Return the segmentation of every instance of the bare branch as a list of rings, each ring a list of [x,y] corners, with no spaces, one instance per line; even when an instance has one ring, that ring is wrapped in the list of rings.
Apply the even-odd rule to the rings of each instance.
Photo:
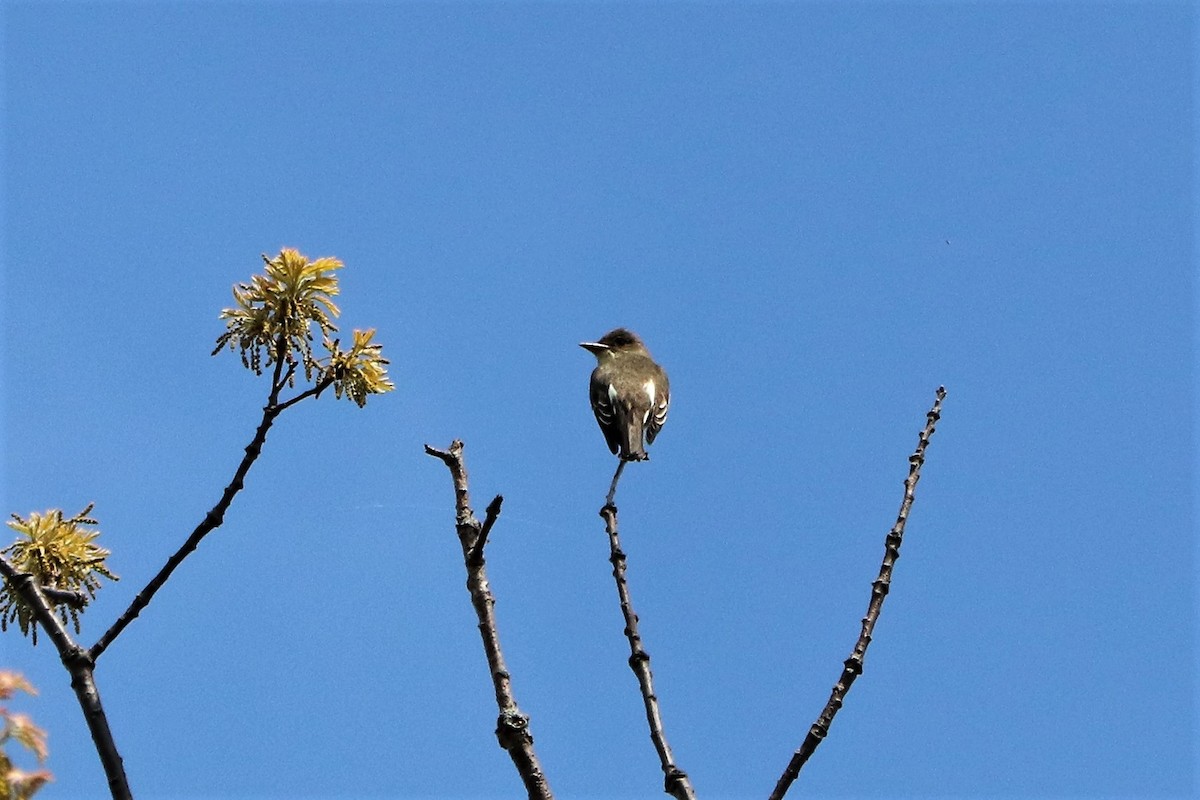
[[[664,729],[650,666],[650,656],[643,646],[638,627],[638,617],[633,609],[626,574],[626,556],[620,546],[618,531],[617,508],[611,502],[624,462],[618,466],[609,495],[609,500],[599,513],[605,521],[610,543],[610,558],[625,624],[624,632],[629,642],[631,654],[628,662],[638,681],[644,704],[652,741],[658,754],[664,775],[664,791],[679,800],[695,800],[695,794],[688,775],[676,765]]]
[[[181,547],[172,555],[161,569],[135,597],[130,605],[90,649],[89,654],[92,660],[96,660],[125,628],[146,608],[154,596],[184,559],[197,548],[204,537],[223,523],[224,516],[236,495],[244,486],[244,480],[251,467],[260,454],[268,432],[276,418],[284,408],[277,404],[280,386],[276,383],[263,410],[262,419],[251,442],[245,449],[245,454],[219,500],[196,527]],[[278,381],[282,363],[277,360],[274,380]]]
[[[223,523],[224,516],[237,493],[244,489],[244,479],[260,454],[268,432],[274,421],[284,410],[311,396],[317,396],[335,381],[332,377],[322,378],[318,383],[283,403],[279,403],[279,395],[296,368],[294,363],[288,365],[286,375],[283,368],[286,339],[280,335],[276,345],[277,354],[272,382],[272,389],[263,410],[263,415],[255,434],[235,472],[234,476],[217,503],[205,516],[182,545],[134,599],[126,610],[89,650],[90,657],[94,662],[115,639],[148,605],[153,597],[183,560],[194,551],[205,536]]]
[[[487,577],[483,551],[487,536],[499,515],[503,498],[498,494],[488,506],[485,520],[482,524],[471,509],[467,473],[463,456],[463,443],[456,439],[447,450],[440,450],[426,444],[424,452],[442,460],[450,470],[455,490],[456,528],[467,572],[467,586],[475,611],[499,711],[496,734],[500,746],[510,755],[531,800],[552,800],[553,795],[535,752],[528,716],[521,712],[511,687],[511,677],[502,654],[494,609],[495,601]]]
[[[909,458],[909,473],[904,482],[904,494],[896,522],[885,538],[885,553],[878,576],[872,584],[871,597],[866,615],[862,621],[861,633],[850,656],[845,660],[843,671],[825,707],[807,734],[800,748],[796,750],[771,795],[769,800],[782,800],[808,759],[828,733],[832,720],[842,705],[845,697],[858,675],[862,673],[866,651],[871,641],[873,631],[889,589],[894,565],[899,556],[904,530],[914,499],[914,493],[925,457],[925,452],[940,416],[942,402],[946,395],[945,387],[937,387],[935,404],[927,414],[927,422],[920,434],[917,448]]]

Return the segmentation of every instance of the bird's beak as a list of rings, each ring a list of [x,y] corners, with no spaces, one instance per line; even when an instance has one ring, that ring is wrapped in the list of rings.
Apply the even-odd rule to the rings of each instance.
[[[583,342],[578,345],[592,353],[597,355],[602,352],[608,351],[610,349],[608,345],[594,342]]]

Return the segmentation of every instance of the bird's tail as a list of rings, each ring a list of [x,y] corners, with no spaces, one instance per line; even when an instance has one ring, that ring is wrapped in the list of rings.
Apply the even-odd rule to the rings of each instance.
[[[648,460],[649,457],[643,446],[643,435],[644,427],[643,420],[638,417],[636,413],[627,412],[621,415],[620,423],[622,435],[621,442],[621,459],[628,461],[637,461]]]

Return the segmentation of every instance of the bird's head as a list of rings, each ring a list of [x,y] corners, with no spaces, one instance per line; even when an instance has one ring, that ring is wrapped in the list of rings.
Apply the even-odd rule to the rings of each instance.
[[[595,342],[584,342],[579,345],[592,353],[598,360],[602,362],[621,353],[633,352],[646,353],[646,349],[641,339],[633,332],[625,328],[616,328],[607,333]]]

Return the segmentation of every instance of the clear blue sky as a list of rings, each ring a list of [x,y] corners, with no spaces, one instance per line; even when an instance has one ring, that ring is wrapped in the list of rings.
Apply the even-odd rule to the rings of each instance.
[[[674,752],[704,798],[764,798],[822,706],[857,635],[918,431],[939,383],[950,390],[867,667],[794,796],[1185,796],[1196,790],[1195,7],[1187,3],[691,4],[5,3],[3,13],[3,513],[95,506],[120,582],[106,586],[84,619],[83,643],[93,642],[217,499],[255,428],[267,387],[230,354],[209,358],[231,290],[283,246],[343,259],[342,329],[376,326],[399,390],[360,409],[327,396],[285,412],[227,519],[101,660],[96,676],[138,797],[521,797],[522,788],[492,733],[496,714],[454,535],[449,473],[421,447],[464,438],[478,510],[498,491],[507,499],[487,554],[506,653],[550,783],[561,797],[659,797],[662,786],[623,639],[599,510],[614,465],[585,401],[592,356],[575,345],[619,324],[638,330],[672,377],[674,408],[648,463],[627,470],[618,502],[632,585]],[[101,769],[55,653],[10,634],[0,637],[0,665],[23,670],[43,692],[20,706],[51,731],[52,800],[104,797]]]

